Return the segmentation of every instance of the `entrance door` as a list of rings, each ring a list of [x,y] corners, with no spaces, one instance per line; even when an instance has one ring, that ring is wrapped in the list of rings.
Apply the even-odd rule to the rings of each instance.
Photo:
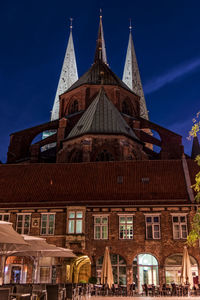
[[[20,283],[21,275],[21,266],[12,266],[11,273],[11,283]]]

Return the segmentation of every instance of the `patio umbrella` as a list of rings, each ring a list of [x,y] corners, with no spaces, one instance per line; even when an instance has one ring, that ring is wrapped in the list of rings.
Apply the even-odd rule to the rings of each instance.
[[[42,257],[60,257],[71,258],[75,258],[76,256],[71,249],[61,248],[63,247],[58,247],[52,244],[46,243],[46,239],[34,236],[23,235],[24,240],[27,242],[27,245],[22,245],[17,248],[17,251],[12,251],[12,254],[10,251],[10,255],[20,256],[24,256],[33,257],[34,261],[35,271],[34,269],[34,274],[33,279],[34,277],[34,282],[38,282],[39,259]]]
[[[10,251],[16,250],[19,245],[26,245],[26,242],[25,242],[23,237],[14,230],[12,226],[12,223],[8,222],[0,221],[0,246],[1,266],[1,278],[2,278],[1,282],[3,285],[4,279],[4,272],[6,257],[9,255]]]
[[[101,284],[107,284],[110,289],[113,283],[114,283],[113,278],[112,268],[110,256],[108,247],[106,247],[105,250],[103,261],[101,276]]]
[[[188,251],[186,246],[184,246],[183,257],[182,261],[181,278],[181,283],[184,284],[188,284],[192,285],[193,283],[193,281],[191,269],[191,265],[189,256]]]

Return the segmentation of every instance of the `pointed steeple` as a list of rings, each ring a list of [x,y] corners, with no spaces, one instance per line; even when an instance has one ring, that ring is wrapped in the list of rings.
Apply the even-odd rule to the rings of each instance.
[[[191,156],[192,159],[195,159],[197,155],[200,155],[200,146],[199,141],[197,136],[194,136],[193,139],[192,151]]]
[[[99,24],[98,37],[96,45],[95,55],[94,62],[96,62],[100,60],[106,64],[107,64],[106,48],[105,45],[103,29],[102,20],[102,12],[100,9],[100,20]]]
[[[129,39],[126,57],[123,75],[123,82],[132,90],[138,95],[140,96],[140,116],[148,120],[149,119],[143,89],[139,71],[137,60],[134,47],[132,36],[132,31],[131,33],[132,27],[130,22],[130,26],[129,28],[130,30]]]
[[[61,72],[59,80],[55,98],[51,115],[51,120],[54,120],[59,118],[59,95],[60,95],[70,88],[74,82],[78,80],[78,74],[76,61],[74,47],[72,33],[72,19],[69,20],[71,20],[70,27],[70,33],[66,52]]]

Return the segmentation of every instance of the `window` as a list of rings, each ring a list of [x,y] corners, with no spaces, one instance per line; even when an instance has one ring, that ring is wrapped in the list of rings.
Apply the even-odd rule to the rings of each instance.
[[[114,158],[112,154],[105,149],[101,152],[99,153],[98,154],[96,158],[96,161],[114,161]]]
[[[17,220],[16,231],[20,234],[29,234],[30,228],[31,214],[17,214]]]
[[[0,221],[4,221],[9,222],[10,216],[10,214],[8,213],[1,213],[0,216]]]
[[[68,233],[79,234],[81,234],[83,230],[83,212],[81,211],[71,211],[69,212],[68,225]]]
[[[174,215],[176,214],[172,215],[173,229],[173,238],[176,239],[186,239],[187,237],[188,232],[187,231],[187,221],[186,214],[182,215]]]
[[[45,213],[41,215],[41,235],[52,235],[54,234],[55,224],[55,214],[49,213]]]
[[[95,216],[94,219],[94,239],[108,239],[108,216]]]
[[[126,285],[126,262],[123,257],[117,254],[110,254],[111,261],[113,273],[113,277],[114,281],[115,284]],[[103,256],[101,256],[97,261],[96,267],[97,275],[97,282],[100,283],[102,269],[103,261]]]
[[[146,226],[146,239],[160,239],[160,216],[158,215],[147,215],[145,216]]]
[[[119,216],[119,238],[122,239],[133,239],[133,216],[131,215],[125,215],[123,216]]]
[[[122,106],[122,113],[129,115],[131,115],[131,110],[130,105],[126,102],[128,101],[123,101]]]

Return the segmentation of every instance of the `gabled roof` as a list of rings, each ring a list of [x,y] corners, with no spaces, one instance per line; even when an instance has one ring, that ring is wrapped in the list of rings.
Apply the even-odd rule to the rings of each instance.
[[[120,113],[114,105],[108,98],[105,93],[105,89],[101,88],[97,96],[90,105],[66,138],[69,139],[86,134],[92,133],[95,134],[118,134],[127,135],[133,138],[138,141],[139,141],[133,131],[126,122],[123,118]]]
[[[120,86],[124,88],[129,91],[134,92],[129,89],[129,88],[103,61],[99,60],[97,60],[88,71],[79,78],[67,91],[70,91],[80,86],[85,84],[89,84],[100,85],[100,84],[105,85],[115,85]]]

